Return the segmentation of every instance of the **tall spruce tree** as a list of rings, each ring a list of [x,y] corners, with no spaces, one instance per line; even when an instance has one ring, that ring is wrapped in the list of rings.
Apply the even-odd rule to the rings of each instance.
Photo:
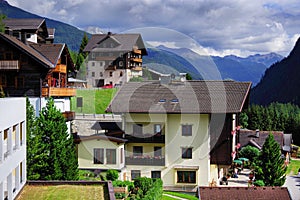
[[[88,53],[83,51],[85,47],[88,43],[88,38],[86,33],[84,33],[84,35],[82,39],[79,51],[77,56],[76,65],[78,71],[81,67],[81,66],[86,58],[88,54],[86,54]]]
[[[39,172],[40,176],[39,179],[44,180],[74,180],[78,179],[78,163],[76,153],[75,145],[72,136],[68,135],[67,126],[65,120],[60,111],[56,108],[54,104],[54,100],[50,97],[46,106],[41,111],[39,116],[37,120],[37,130],[40,137],[39,138],[40,148],[42,152],[41,155],[48,155],[42,159],[44,160],[39,160],[42,164],[40,165]]]
[[[258,159],[256,163],[255,176],[256,181],[261,180],[263,181],[265,186],[282,186],[285,182],[286,177],[285,176],[286,168],[284,164],[284,160],[285,159],[281,158],[281,153],[279,144],[274,140],[274,137],[272,133],[270,133],[265,142],[263,146]]]

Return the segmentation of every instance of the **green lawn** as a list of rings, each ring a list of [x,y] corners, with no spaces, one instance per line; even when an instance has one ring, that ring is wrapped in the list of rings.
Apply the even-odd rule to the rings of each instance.
[[[16,200],[30,200],[34,199],[45,200],[96,200],[105,200],[108,194],[105,194],[105,190],[106,191],[102,185],[68,185],[46,186],[40,186],[26,185],[22,191],[18,199]]]
[[[291,159],[290,164],[288,166],[286,174],[289,175],[294,175],[298,174],[298,171],[300,167],[300,160]]]
[[[162,193],[167,194],[169,194],[173,196],[179,197],[190,200],[197,200],[199,199],[195,196],[190,195],[182,193],[176,192],[169,192],[165,191]],[[176,198],[173,198],[166,196],[163,195],[163,196],[162,200],[171,200]]]
[[[77,112],[75,113],[95,114],[104,114],[107,107],[111,101],[115,94],[117,90],[116,88],[111,88],[113,89],[77,89],[76,92],[76,97],[72,97],[71,100],[71,110]],[[83,103],[83,107],[77,107],[77,99],[78,97],[82,97]]]

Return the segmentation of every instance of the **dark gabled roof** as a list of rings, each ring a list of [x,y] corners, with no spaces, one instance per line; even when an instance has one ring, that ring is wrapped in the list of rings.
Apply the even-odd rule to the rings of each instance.
[[[259,131],[259,136],[258,138],[255,130],[241,129],[240,131],[239,138],[239,142],[242,148],[243,147],[249,145],[251,145],[261,149],[265,141],[271,132],[273,134],[275,142],[276,140],[282,149],[283,143],[283,137],[284,133],[281,131]]]
[[[37,30],[45,23],[45,19],[41,18],[35,18],[31,19],[25,18],[27,19],[14,18],[10,18],[8,19],[4,19],[3,22],[6,25],[4,26],[12,30]]]
[[[147,54],[146,49],[144,43],[140,34],[130,33],[126,34],[95,34],[93,35],[84,49],[85,52],[97,51],[97,50],[110,52],[108,51],[123,51],[127,52],[132,51],[134,47],[138,47],[136,48],[142,50],[142,51],[145,56]],[[107,39],[107,38],[111,38],[116,41],[119,45],[114,48],[97,48],[97,45]]]
[[[30,44],[31,47],[42,54],[43,55],[50,61],[51,61],[52,64],[56,65],[56,64],[62,53],[64,49],[65,45],[66,44]]]
[[[247,82],[221,81],[190,81],[167,84],[162,84],[158,81],[154,81],[152,82],[129,82],[123,85],[112,101],[107,111],[115,113],[237,113],[241,112],[246,101],[248,99],[249,91],[251,87],[251,83]]]
[[[199,187],[200,193],[200,198],[198,199],[205,200],[216,200],[241,199],[245,199],[274,200],[291,200],[291,197],[287,188],[285,187]]]
[[[71,58],[67,47],[66,44],[59,44],[55,43],[57,44],[30,44],[30,46],[41,54],[45,56],[54,66],[56,66],[59,59],[62,55],[65,50],[65,52],[68,56],[69,54],[68,58],[69,58],[67,64],[68,62],[68,66],[72,66],[71,67],[74,71],[74,64]]]
[[[56,66],[54,64],[44,56],[34,49],[30,47],[31,46],[25,44],[16,38],[12,36],[6,34],[0,33],[0,39],[3,39],[12,45],[24,52],[29,56],[36,60],[38,62],[45,66],[47,68],[52,68]]]
[[[78,136],[78,138],[76,138],[77,142],[85,141],[90,140],[106,140],[118,143],[124,143],[128,141],[125,139],[115,137],[111,136],[109,136],[102,134],[93,134],[95,135],[85,136]]]
[[[122,122],[95,122],[95,124],[90,128],[93,130],[105,130],[110,132],[113,131],[123,131],[121,130],[122,126]]]

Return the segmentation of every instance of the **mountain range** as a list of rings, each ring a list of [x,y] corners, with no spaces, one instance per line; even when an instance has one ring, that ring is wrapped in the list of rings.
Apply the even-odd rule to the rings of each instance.
[[[0,14],[4,14],[8,18],[45,18],[47,27],[51,28],[55,28],[55,35],[54,42],[57,43],[66,43],[71,50],[77,52],[78,52],[81,42],[82,39],[85,32],[85,31],[79,29],[75,27],[65,23],[36,15],[16,7],[10,5],[7,1],[3,0],[0,0]],[[91,34],[87,33],[86,33],[89,38]]]
[[[245,58],[238,57],[233,55],[223,57],[215,56],[200,55],[192,50],[185,48],[169,48],[161,45],[157,47],[147,47],[148,55],[142,58],[145,66],[161,73],[173,73],[177,71],[177,73],[184,72],[189,73],[193,79],[216,80],[223,80],[230,79],[238,81],[251,81],[255,85],[259,82],[265,71],[270,65],[279,61],[283,58],[281,55],[275,53],[271,53],[263,55],[258,54],[249,56]]]
[[[300,81],[299,77],[300,73],[300,37],[295,45],[293,49],[287,57],[276,63],[266,70],[264,75],[259,83],[252,89],[251,94],[251,102],[256,104],[263,105],[267,105],[273,102],[288,103],[292,103],[300,106]]]
[[[178,73],[182,72],[189,73],[193,79],[218,80],[232,79],[238,81],[251,81],[255,85],[259,82],[265,71],[272,64],[280,61],[283,57],[280,55],[273,53],[262,55],[258,54],[243,58],[237,56],[231,55],[223,57],[200,55],[189,49],[185,48],[175,49],[162,46],[156,47],[147,47],[148,55],[143,57],[143,61],[145,66],[161,73]],[[82,38],[85,32],[90,38],[90,34],[71,25],[54,20],[45,18],[47,26],[55,29],[55,43],[66,43],[70,50],[77,52],[81,43]],[[10,5],[5,0],[0,0],[0,13],[5,15],[9,18],[44,18]]]

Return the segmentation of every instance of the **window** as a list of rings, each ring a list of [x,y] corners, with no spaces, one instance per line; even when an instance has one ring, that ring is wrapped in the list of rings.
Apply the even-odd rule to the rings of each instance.
[[[196,183],[196,171],[177,171],[177,183]]]
[[[106,163],[109,164],[116,164],[116,149],[106,149]]]
[[[139,135],[143,134],[143,125],[141,124],[133,124],[133,135]]]
[[[95,66],[95,62],[92,62],[92,66]]]
[[[182,148],[182,158],[185,159],[192,159],[192,148]]]
[[[133,146],[133,156],[142,156],[143,154],[143,147],[141,146]]]
[[[151,178],[161,178],[161,171],[151,171]]]
[[[131,180],[133,180],[137,178],[141,177],[141,171],[139,170],[131,170]]]
[[[161,124],[154,124],[154,133],[156,134],[157,133],[161,133]]]
[[[104,149],[102,148],[95,148],[94,151],[94,164],[104,164]]]
[[[92,72],[92,77],[95,77],[95,72]]]
[[[120,75],[121,78],[123,76],[123,72],[121,70]]]
[[[110,77],[114,76],[113,75],[113,72],[109,72]]]
[[[123,61],[119,61],[119,66],[123,66]]]
[[[100,77],[103,77],[103,72],[100,72]]]
[[[182,125],[182,136],[192,136],[192,125]]]
[[[120,163],[122,164],[124,160],[123,156],[124,154],[124,149],[122,147],[120,150]]]
[[[156,146],[154,148],[154,157],[161,157],[162,155],[162,147]]]

